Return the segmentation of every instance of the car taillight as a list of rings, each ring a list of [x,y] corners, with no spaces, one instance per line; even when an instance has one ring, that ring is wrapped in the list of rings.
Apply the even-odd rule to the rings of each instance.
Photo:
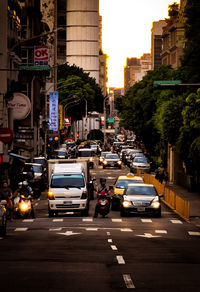
[[[55,199],[54,194],[52,191],[48,191],[48,199],[50,200],[54,200]]]
[[[81,198],[82,199],[87,199],[87,193],[85,192],[83,192]]]

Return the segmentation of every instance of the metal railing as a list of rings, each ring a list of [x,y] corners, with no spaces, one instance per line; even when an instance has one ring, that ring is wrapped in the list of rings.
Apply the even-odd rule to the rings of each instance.
[[[159,195],[164,195],[164,198],[161,200],[175,212],[184,219],[188,221],[190,220],[190,202],[186,200],[185,200],[179,196],[174,192],[162,184],[153,176],[149,174],[145,173],[144,174],[144,182],[148,184],[153,184],[155,187]]]

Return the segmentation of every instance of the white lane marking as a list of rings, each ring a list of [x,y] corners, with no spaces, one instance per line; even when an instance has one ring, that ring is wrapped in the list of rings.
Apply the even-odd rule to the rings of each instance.
[[[150,233],[144,233],[144,235],[136,235],[136,236],[148,238],[152,238],[161,237],[159,236],[153,235]]]
[[[40,201],[40,198],[39,198],[36,200]]]
[[[83,218],[82,221],[87,222],[93,222],[93,219],[91,218]]]
[[[63,219],[53,219],[53,222],[63,222]]]
[[[99,229],[97,228],[86,228],[86,231],[97,231]]]
[[[116,246],[115,245],[111,245],[112,250],[118,250]]]
[[[82,233],[75,233],[72,231],[67,231],[64,233],[56,233],[58,234],[68,236],[80,234]]]
[[[21,222],[34,222],[34,219],[25,219]]]
[[[167,231],[165,230],[155,230],[155,233],[163,234],[167,234]]]
[[[107,232],[107,235],[110,235],[110,232]]]
[[[108,177],[106,178],[111,180],[116,179],[116,177]]]
[[[150,219],[142,219],[140,220],[144,223],[152,223],[152,220]]]
[[[125,262],[122,256],[116,256],[118,263],[119,264],[125,264]]]
[[[120,229],[122,232],[133,232],[133,230],[129,228],[124,228]]]
[[[122,222],[122,219],[111,219],[113,223],[114,222]]]
[[[198,232],[188,231],[189,235],[194,236],[200,236],[200,232]]]
[[[132,280],[130,275],[128,274],[124,274],[123,277],[125,283],[127,288],[130,289],[136,288],[135,287]]]
[[[17,228],[13,231],[27,231],[29,229],[27,228]]]
[[[61,231],[63,229],[61,228],[53,228],[49,229],[49,231]]]
[[[179,220],[169,220],[174,224],[183,224],[183,222]]]
[[[113,242],[112,239],[108,239],[108,242],[111,243]]]

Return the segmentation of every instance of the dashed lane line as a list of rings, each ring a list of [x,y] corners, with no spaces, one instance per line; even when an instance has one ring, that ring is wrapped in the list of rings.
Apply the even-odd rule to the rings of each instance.
[[[122,232],[133,232],[133,230],[129,228],[124,228],[120,229]]]
[[[135,287],[131,278],[130,274],[124,274],[123,277],[125,283],[127,288],[130,289],[134,289]]]
[[[34,219],[25,219],[21,221],[24,222],[29,223],[27,222],[31,223],[34,222]]]
[[[93,222],[93,218],[83,218],[82,221],[85,222]]]
[[[122,222],[122,219],[111,219],[112,222]]]
[[[116,256],[116,258],[118,262],[118,264],[125,264],[125,262],[123,258],[123,256],[118,256],[120,255]]]
[[[188,234],[192,236],[200,236],[200,232],[198,232],[188,231]]]
[[[141,219],[142,223],[152,223],[152,220],[150,219]]]
[[[19,232],[27,231],[29,229],[27,228],[15,228],[14,232],[15,231],[21,231]]]
[[[53,219],[53,222],[63,222],[65,220],[63,219]]]
[[[112,243],[113,242],[112,239],[108,239],[108,243]]]
[[[176,224],[182,224],[184,223],[180,220],[171,220],[170,219],[171,223]]]
[[[50,228],[49,231],[61,231],[63,229],[61,228]]]
[[[155,230],[155,233],[160,234],[167,234],[167,231],[165,230]]]
[[[118,250],[116,246],[117,245],[111,245],[111,249],[114,250]]]

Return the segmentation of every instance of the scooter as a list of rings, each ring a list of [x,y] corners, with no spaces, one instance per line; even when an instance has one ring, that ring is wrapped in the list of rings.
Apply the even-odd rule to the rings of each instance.
[[[110,209],[110,200],[109,200],[107,192],[100,192],[98,195],[97,206],[98,214],[102,215],[103,218],[105,218],[105,216],[109,213]]]
[[[7,201],[5,200],[0,200],[0,236],[4,236],[6,235],[6,231],[7,215],[6,207],[7,205]]]
[[[14,200],[14,214],[16,218],[25,218],[30,217],[34,218],[33,207],[32,208],[31,196],[26,197],[23,195],[19,195],[21,196],[17,196]]]

